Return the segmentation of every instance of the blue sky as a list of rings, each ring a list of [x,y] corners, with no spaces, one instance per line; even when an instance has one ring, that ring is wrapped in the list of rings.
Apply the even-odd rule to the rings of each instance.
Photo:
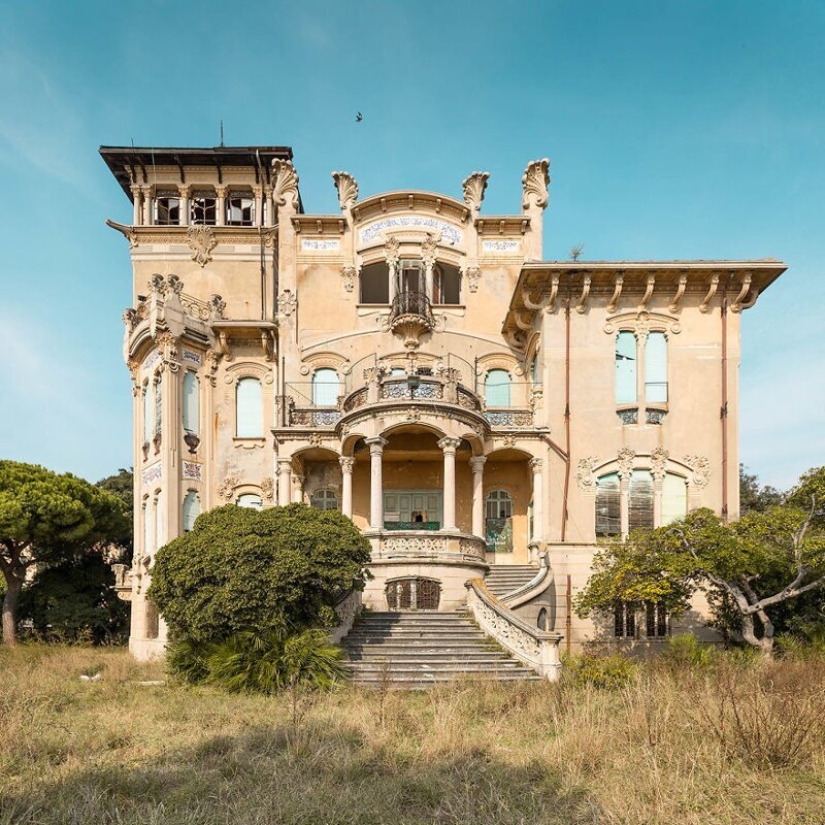
[[[362,195],[409,186],[460,195],[462,178],[475,169],[492,172],[484,208],[492,214],[519,210],[521,173],[529,159],[551,158],[551,198],[545,221],[545,257],[563,258],[579,243],[585,259],[780,258],[791,268],[743,317],[741,458],[764,482],[787,488],[807,467],[825,464],[825,278],[825,4],[819,1],[720,0],[471,2],[219,2],[8,0],[0,6],[0,456],[34,462],[95,480],[131,463],[131,390],[121,357],[122,311],[130,302],[130,267],[124,239],[104,226],[105,217],[130,223],[131,206],[96,153],[99,144],[217,146],[222,119],[227,145],[292,145],[306,210],[336,211],[331,170],[346,169],[357,177]]]

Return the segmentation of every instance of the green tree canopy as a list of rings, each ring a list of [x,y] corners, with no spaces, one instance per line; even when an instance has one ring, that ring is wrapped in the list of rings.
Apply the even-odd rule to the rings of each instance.
[[[764,512],[771,507],[781,504],[784,498],[783,493],[771,486],[760,484],[757,475],[748,473],[745,465],[739,464],[740,474],[740,514],[745,515],[752,511]]]
[[[124,503],[127,513],[130,517],[128,521],[128,529],[126,533],[118,542],[123,551],[121,561],[127,565],[131,565],[133,554],[133,522],[131,516],[134,511],[134,479],[132,469],[119,468],[118,473],[104,478],[97,482],[96,486],[116,496]]]
[[[149,595],[163,614],[173,638],[199,643],[220,641],[242,631],[264,631],[288,626],[292,632],[314,626],[330,626],[335,623],[333,607],[339,598],[354,587],[363,587],[365,565],[369,559],[369,544],[348,518],[335,511],[320,511],[298,503],[261,511],[229,505],[208,511],[197,518],[193,530],[162,547],[156,554]]]
[[[753,510],[737,522],[726,526],[710,509],[696,510],[681,521],[650,531],[635,531],[627,541],[614,541],[596,553],[593,574],[576,602],[579,616],[610,609],[618,601],[659,601],[676,614],[685,609],[692,594],[701,587],[713,598],[725,601],[739,619],[742,640],[767,652],[772,651],[775,627],[772,615],[778,606],[805,593],[821,589],[825,584],[825,467],[806,473],[784,503],[761,512]]]
[[[120,542],[130,531],[130,517],[123,503],[116,497],[70,474],[59,475],[40,466],[2,460],[0,464],[0,568],[6,584],[2,617],[4,643],[16,643],[17,607],[20,593],[29,569],[35,565],[48,565],[63,562],[97,545]]]

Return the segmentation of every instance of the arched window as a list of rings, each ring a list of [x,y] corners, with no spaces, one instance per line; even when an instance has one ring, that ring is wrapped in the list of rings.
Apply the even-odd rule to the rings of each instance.
[[[238,381],[236,391],[236,435],[240,438],[259,438],[263,436],[263,411],[261,382],[257,378],[245,377]]]
[[[322,489],[314,492],[311,497],[310,501],[311,507],[321,510],[339,510],[338,499],[336,491],[332,489]]]
[[[154,498],[155,518],[154,550],[158,550],[164,542],[164,528],[163,501],[159,490]]]
[[[246,493],[239,496],[236,501],[236,505],[240,507],[262,510],[263,504],[261,496],[253,493]]]
[[[598,478],[596,485],[596,533],[597,537],[615,536],[621,534],[621,506],[619,477],[617,473],[612,473]]]
[[[664,332],[649,332],[645,346],[645,402],[650,403],[667,403],[668,399],[667,354],[667,340]]]
[[[153,551],[152,540],[152,517],[150,500],[148,496],[144,496],[142,506],[143,550],[144,554],[149,554]]]
[[[183,426],[185,431],[199,436],[199,382],[197,377],[194,372],[188,371],[184,374],[183,383]]]
[[[513,548],[512,531],[512,498],[506,490],[494,490],[488,493],[486,500],[486,538],[490,552],[512,552]]]
[[[162,432],[162,406],[163,402],[162,377],[159,372],[154,379],[154,425],[153,432],[156,436]]]
[[[511,406],[511,379],[510,374],[507,370],[499,369],[493,369],[487,372],[485,383],[485,399],[488,407],[507,407]]]
[[[631,404],[637,402],[637,349],[636,338],[633,332],[627,331],[622,331],[617,334],[615,356],[616,386],[616,404]]]
[[[326,368],[315,370],[313,375],[312,384],[312,396],[313,406],[322,407],[337,407],[340,384],[337,372],[334,369]]]
[[[189,532],[194,529],[194,524],[197,517],[200,513],[200,501],[198,495],[194,490],[189,490],[185,496],[183,504],[183,528],[184,532]]]

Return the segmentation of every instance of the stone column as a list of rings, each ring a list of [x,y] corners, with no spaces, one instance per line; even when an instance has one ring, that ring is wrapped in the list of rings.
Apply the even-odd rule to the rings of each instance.
[[[217,185],[215,189],[217,196],[216,219],[216,226],[225,226],[226,210],[226,198],[228,191],[228,186],[224,185]]]
[[[252,189],[254,200],[254,208],[253,225],[257,227],[263,226],[263,187],[259,185],[254,185]]]
[[[137,226],[142,224],[142,190],[139,185],[133,184],[130,188],[133,198],[133,225]]]
[[[630,472],[626,474],[620,474],[620,527],[622,537],[626,537],[629,533],[629,500],[630,478]]]
[[[543,462],[541,458],[534,457],[529,461],[532,472],[533,527],[533,534],[530,538],[536,542],[542,542],[544,537],[543,494],[543,478],[542,474]]]
[[[342,472],[342,514],[352,519],[352,488],[353,472],[355,460],[351,457],[342,457],[338,459]]]
[[[485,539],[484,520],[483,469],[487,459],[483,456],[478,456],[470,459],[470,464],[473,476],[472,491],[472,531],[473,535]]]
[[[266,211],[266,217],[265,226],[273,226],[274,224],[275,206],[273,196],[273,189],[270,187],[266,187],[265,191]],[[264,223],[262,215],[262,224]]]
[[[383,496],[382,463],[383,450],[388,441],[380,436],[364,439],[370,450],[370,529],[377,530],[383,528]]]
[[[460,443],[460,438],[446,437],[438,441],[438,446],[442,449],[444,458],[443,482],[444,486],[443,499],[443,521],[442,530],[453,531],[457,530],[456,521],[456,485],[455,460],[457,447]]]
[[[287,458],[278,458],[278,485],[277,504],[280,506],[286,506],[290,501],[291,463],[291,459]]]
[[[179,224],[182,226],[189,226],[189,206],[190,186],[178,186],[180,201],[180,213]]]
[[[152,225],[152,216],[153,194],[151,186],[146,186],[142,188],[143,204],[143,225],[149,226]]]

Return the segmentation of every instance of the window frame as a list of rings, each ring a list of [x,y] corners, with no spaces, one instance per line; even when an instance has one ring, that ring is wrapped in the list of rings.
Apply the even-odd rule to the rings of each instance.
[[[263,439],[265,436],[264,413],[264,402],[263,383],[258,376],[245,374],[239,377],[235,383],[235,401],[234,405],[235,417],[235,438],[242,439]],[[252,386],[253,382],[257,385],[260,420],[254,423],[261,425],[255,428],[257,432],[245,431],[241,432],[241,408],[239,402],[240,395],[243,388]],[[244,420],[244,424],[249,423]]]

